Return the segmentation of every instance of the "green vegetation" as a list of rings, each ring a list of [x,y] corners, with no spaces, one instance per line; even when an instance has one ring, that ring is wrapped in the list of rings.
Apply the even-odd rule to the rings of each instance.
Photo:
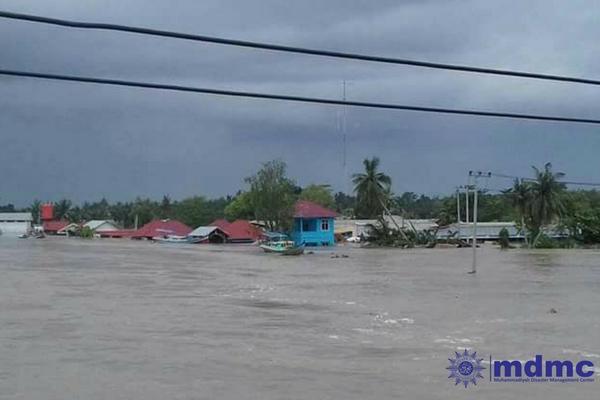
[[[510,238],[509,232],[506,228],[502,228],[499,233],[499,242],[500,246],[502,249],[506,249],[510,248],[509,236]]]
[[[229,203],[224,210],[224,215],[227,220],[232,221],[238,219],[254,219],[254,210],[251,201],[250,194],[247,192],[239,192]]]
[[[359,218],[377,218],[382,215],[384,209],[389,201],[391,193],[391,178],[379,170],[380,158],[374,157],[371,159],[364,159],[363,164],[365,169],[364,173],[357,173],[353,175],[352,180],[354,185],[354,190],[357,195],[356,208],[356,216]]]
[[[93,233],[92,229],[86,226],[82,228],[79,234],[80,237],[82,238],[89,239],[93,238]]]
[[[519,217],[521,227],[526,233],[526,241],[529,247],[554,247],[549,244],[550,238],[544,236],[542,228],[550,224],[557,225],[565,214],[565,203],[568,197],[565,185],[558,181],[564,177],[564,173],[553,172],[551,163],[547,163],[542,171],[534,166],[534,178],[530,180],[515,180],[513,187],[506,192]]]
[[[291,226],[292,206],[297,199],[310,200],[331,208],[348,218],[380,219],[387,207],[391,214],[417,219],[436,219],[441,226],[457,222],[455,194],[432,197],[409,192],[396,195],[392,192],[390,176],[380,170],[380,159],[374,157],[363,161],[364,172],[353,175],[354,195],[338,192],[333,195],[330,186],[325,184],[312,184],[300,189],[287,175],[286,163],[276,160],[265,163],[258,172],[244,181],[249,185],[246,191],[238,191],[236,195],[210,199],[199,195],[177,201],[166,195],[159,201],[143,198],[128,202],[109,203],[106,199],[75,205],[66,198],[55,203],[55,218],[63,218],[75,223],[95,219],[112,219],[125,228],[134,228],[137,219],[138,227],[154,219],[177,219],[192,227],[205,225],[218,218],[234,219],[255,219],[264,221],[270,230],[286,230]],[[541,169],[533,167],[533,178],[515,180],[509,189],[500,193],[490,193],[484,190],[478,192],[478,220],[482,222],[495,221],[515,221],[527,238],[526,245],[532,247],[569,247],[575,244],[592,245],[600,244],[600,192],[595,190],[583,190],[569,191],[561,181],[565,174],[552,171],[552,165],[548,163]],[[402,246],[431,243],[431,237],[420,237],[409,229],[398,230],[397,226],[392,226],[376,240],[381,243],[396,243]],[[28,208],[20,210],[10,204],[0,205],[0,212],[30,211],[36,221],[41,202],[35,199]],[[551,226],[567,234],[570,239],[557,241],[546,236],[543,231],[545,226]],[[464,209],[464,194],[462,194],[461,220],[465,220]]]
[[[300,200],[306,200],[311,201],[319,204],[325,207],[331,208],[335,208],[336,204],[329,185],[320,185],[312,184],[305,187],[300,194]]]
[[[437,232],[433,231],[418,231],[413,227],[401,228],[391,227],[384,218],[379,218],[376,224],[371,227],[370,235],[368,239],[369,243],[377,246],[411,248],[417,246],[434,247],[437,242]]]
[[[286,172],[287,166],[283,161],[275,160],[263,164],[262,168],[253,176],[246,178],[246,181],[250,186],[248,194],[254,213],[256,219],[264,222],[269,230],[287,230],[291,227],[293,211],[293,205],[297,198],[295,195],[296,189],[295,183],[287,177]]]

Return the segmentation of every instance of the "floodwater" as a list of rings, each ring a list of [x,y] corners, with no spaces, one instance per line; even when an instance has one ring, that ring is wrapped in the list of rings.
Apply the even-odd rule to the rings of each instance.
[[[600,367],[596,367],[595,383],[489,383],[488,368],[476,387],[455,386],[447,377],[448,356],[466,347],[485,357],[526,360],[540,353],[547,359],[588,359],[600,366],[600,252],[595,250],[501,251],[490,246],[480,249],[478,274],[469,276],[471,251],[467,249],[388,250],[339,247],[297,257],[266,254],[251,246],[162,245],[124,240],[85,240],[60,238],[22,240],[2,238],[0,242],[0,399],[234,399],[472,399],[584,399],[597,398],[600,382]]]

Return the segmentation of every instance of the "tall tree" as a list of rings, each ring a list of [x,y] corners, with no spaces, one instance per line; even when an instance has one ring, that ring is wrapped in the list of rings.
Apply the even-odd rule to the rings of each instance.
[[[29,211],[31,212],[34,223],[36,223],[40,222],[40,214],[41,210],[40,210],[42,203],[40,200],[36,199],[35,198],[29,207]]]
[[[287,166],[282,160],[274,160],[263,164],[262,168],[253,176],[246,178],[246,182],[250,185],[249,195],[250,201],[254,209],[255,215],[258,220],[264,221],[267,226],[270,230],[286,230],[291,228],[293,210],[293,206],[295,199],[295,185],[293,181],[287,177],[286,172]]]
[[[172,215],[172,203],[171,199],[168,195],[164,195],[159,208],[160,216],[161,219],[166,219],[171,217]]]
[[[64,219],[68,217],[68,214],[71,209],[72,205],[72,201],[65,199],[63,199],[58,202],[54,204],[54,218],[57,219]]]
[[[535,178],[531,183],[531,195],[529,207],[531,227],[532,233],[534,237],[532,244],[534,248],[542,232],[542,227],[561,217],[564,213],[565,207],[564,203],[565,193],[565,185],[558,181],[566,175],[561,172],[552,172],[552,163],[546,163],[543,170],[533,167]]]
[[[353,175],[352,180],[354,185],[354,190],[357,196],[357,208],[356,213],[359,218],[375,218],[381,216],[384,209],[384,205],[389,201],[389,196],[391,192],[391,178],[379,170],[380,158],[374,157],[371,159],[364,159],[363,164],[365,169],[365,173],[358,173]]]
[[[331,190],[329,185],[320,185],[312,184],[307,186],[301,191],[300,195],[300,199],[305,200],[311,201],[319,204],[325,207],[331,208],[335,206],[335,201],[332,195]]]
[[[517,214],[520,219],[521,230],[526,233],[527,227],[526,218],[529,218],[530,214],[530,207],[532,195],[531,184],[523,179],[515,179],[512,188],[504,192],[508,197]],[[527,244],[527,234],[525,234],[525,239]]]
[[[249,219],[254,218],[254,210],[251,203],[250,194],[247,192],[240,192],[229,203],[225,208],[224,211],[225,218],[230,221],[238,219]]]

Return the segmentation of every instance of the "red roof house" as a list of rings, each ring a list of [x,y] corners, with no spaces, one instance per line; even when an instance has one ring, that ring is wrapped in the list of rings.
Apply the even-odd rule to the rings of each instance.
[[[120,230],[103,231],[96,233],[102,238],[126,238],[133,237],[131,236],[137,232],[137,231],[133,229],[118,229]]]
[[[228,234],[228,242],[233,243],[252,243],[262,238],[263,234],[262,230],[258,228],[246,220],[237,220],[231,223],[223,219],[218,219],[209,224],[209,226],[216,226]]]
[[[187,236],[192,230],[190,227],[176,220],[153,220],[131,234],[130,237],[137,239],[151,239],[155,237],[163,237],[168,235],[181,236]]]
[[[223,230],[227,230],[227,228],[230,224],[227,220],[223,219],[217,219],[212,222],[213,223],[208,224],[208,226],[214,226],[218,227]]]
[[[251,243],[257,241],[263,237],[263,233],[260,229],[253,225],[247,220],[236,220],[227,226],[226,230],[229,234],[229,241],[232,243]]]

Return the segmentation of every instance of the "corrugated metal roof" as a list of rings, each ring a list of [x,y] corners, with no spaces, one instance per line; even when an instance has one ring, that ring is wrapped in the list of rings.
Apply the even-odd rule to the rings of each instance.
[[[32,214],[27,212],[25,213],[20,213],[14,212],[16,213],[0,213],[0,221],[33,221]]]
[[[105,224],[110,225],[106,227],[107,229],[102,228],[104,229],[102,230],[118,230],[118,228],[114,222],[110,220],[90,220],[82,226],[87,227],[94,231],[101,227],[101,226]]]
[[[191,231],[188,236],[195,237],[206,237],[216,230],[221,230],[222,232],[224,231],[217,226],[201,226]]]

